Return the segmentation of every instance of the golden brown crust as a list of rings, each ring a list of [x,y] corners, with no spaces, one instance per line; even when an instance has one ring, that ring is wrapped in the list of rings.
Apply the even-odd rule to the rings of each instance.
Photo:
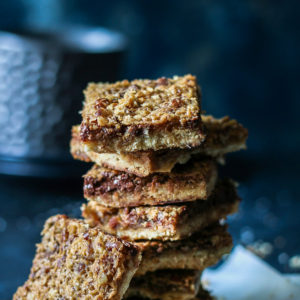
[[[182,77],[162,78],[155,80],[134,80],[130,82],[126,80],[114,83],[90,83],[85,91],[85,101],[82,113],[83,120],[80,129],[80,138],[88,147],[96,152],[130,152],[150,149],[155,150],[170,148],[185,148],[200,145],[204,138],[201,121],[200,94],[200,89],[197,84],[195,76],[187,75]]]
[[[96,201],[105,206],[110,207],[129,207],[145,205],[151,205],[166,204],[190,201],[201,199],[205,200],[211,193],[215,185],[217,178],[217,167],[214,161],[208,159],[200,161],[192,160],[184,165],[179,165],[173,169],[171,173],[153,173],[146,177],[139,177],[133,174],[105,168],[95,165],[92,168],[84,177],[84,194],[85,198],[92,201]]]
[[[145,241],[135,242],[135,245],[139,247],[143,252],[143,258],[138,270],[136,276],[162,269],[191,269],[203,271],[204,269],[217,263],[221,259],[224,254],[230,253],[232,246],[232,239],[230,235],[227,231],[227,226],[222,226],[218,224],[214,224],[196,233],[187,239],[176,241]]]
[[[98,226],[103,230],[124,239],[133,240],[137,240],[146,239],[151,240],[155,239],[162,240],[178,240],[189,236],[207,226],[237,211],[240,199],[236,193],[235,186],[229,181],[225,180],[218,183],[214,191],[208,200],[204,201],[201,200],[188,203],[160,206],[146,206],[119,208],[109,208],[101,205],[95,201],[91,201],[86,205],[82,205],[82,215],[91,226]]]
[[[202,115],[202,120],[207,134],[206,139],[198,148],[187,150],[181,150],[147,151],[142,151],[130,153],[97,153],[92,151],[88,151],[80,140],[79,133],[79,126],[73,126],[72,130],[71,153],[74,158],[85,161],[92,161],[101,166],[126,172],[135,174],[139,176],[143,177],[155,172],[170,172],[176,163],[185,163],[193,156],[197,156],[219,157],[231,152],[246,148],[245,144],[248,134],[247,130],[235,120],[225,117],[218,119],[208,116]]]
[[[200,284],[200,280],[201,272],[194,270],[161,270],[154,272],[149,272],[143,276],[135,277],[131,282],[130,286],[125,295],[124,298],[134,297],[139,297],[151,299],[172,300],[189,300],[195,298],[199,290]]]
[[[37,245],[37,252],[33,262],[29,278],[22,287],[19,287],[13,299],[121,299],[128,287],[130,281],[139,265],[141,259],[141,255],[139,249],[133,245],[102,232],[97,228],[90,229],[87,224],[79,220],[70,219],[63,215],[58,215],[48,219],[44,226],[42,242]]]

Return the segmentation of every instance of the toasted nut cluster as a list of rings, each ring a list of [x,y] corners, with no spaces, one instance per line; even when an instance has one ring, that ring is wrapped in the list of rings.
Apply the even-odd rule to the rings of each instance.
[[[199,97],[200,99],[200,90],[196,82],[196,78],[190,74],[183,77],[174,76],[172,79],[162,78],[155,80],[134,80],[130,82],[126,80],[114,83],[90,83],[85,91],[85,103],[82,113],[83,119],[89,126],[90,130],[94,130],[98,127],[107,127],[114,126],[117,130],[119,126],[144,125],[155,125],[164,124],[169,122],[183,125],[188,122],[192,121],[199,118],[200,112]]]

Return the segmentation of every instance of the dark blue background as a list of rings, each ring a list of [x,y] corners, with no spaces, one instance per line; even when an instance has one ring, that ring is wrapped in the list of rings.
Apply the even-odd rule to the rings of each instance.
[[[99,25],[120,31],[128,37],[129,47],[121,78],[154,77],[188,73],[196,74],[203,89],[203,107],[209,113],[219,116],[227,114],[236,118],[249,128],[248,151],[232,155],[222,172],[241,181],[240,192],[244,199],[240,214],[230,221],[236,242],[250,243],[259,239],[270,242],[274,247],[274,251],[267,259],[272,265],[284,272],[294,272],[288,266],[288,258],[300,253],[299,228],[299,176],[300,126],[299,119],[300,103],[299,99],[300,35],[299,1],[264,1],[260,0],[246,1],[233,0],[223,1],[111,1],[13,0],[0,2],[0,29],[27,26],[49,27],[66,24],[80,24]],[[39,240],[39,232],[46,217],[56,213],[65,212],[75,215],[79,214],[79,205],[82,200],[81,181],[52,181],[6,177],[1,177],[0,186],[1,207],[0,214],[0,299],[9,298],[19,284],[23,283],[29,271],[35,243]]]
[[[298,114],[299,110],[299,65],[300,36],[299,1],[263,1],[259,0],[245,1],[234,0],[226,1],[137,1],[92,1],[74,0],[70,1],[54,0],[12,0],[0,2],[0,24],[1,28],[28,25],[47,27],[68,23],[99,25],[114,29],[126,34],[130,42],[130,49],[124,72],[119,77],[156,77],[164,75],[191,73],[197,75],[204,92],[203,106],[208,112],[217,115],[229,114],[242,120],[250,130],[249,146],[254,155],[261,155],[264,150],[269,155],[279,151],[284,154],[296,155],[300,146]]]

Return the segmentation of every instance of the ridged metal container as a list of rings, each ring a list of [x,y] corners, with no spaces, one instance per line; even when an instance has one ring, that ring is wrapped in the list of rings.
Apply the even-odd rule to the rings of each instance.
[[[73,175],[73,169],[76,165],[69,154],[69,146],[71,126],[80,122],[79,112],[81,108],[83,99],[82,91],[89,81],[115,81],[118,77],[123,56],[126,46],[126,42],[123,36],[117,33],[100,28],[68,28],[46,32],[36,31],[14,33],[10,32],[0,32],[0,173],[8,174],[52,177]]]

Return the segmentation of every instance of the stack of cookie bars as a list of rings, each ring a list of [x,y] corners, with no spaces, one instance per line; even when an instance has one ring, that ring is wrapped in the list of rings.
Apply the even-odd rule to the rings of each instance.
[[[113,84],[90,84],[85,92],[85,100],[82,116],[83,120],[81,125],[73,128],[72,153],[75,158],[96,163],[84,177],[84,195],[89,204],[82,206],[82,216],[91,227],[97,227],[124,240],[132,242],[143,250],[143,259],[126,295],[137,296],[155,299],[192,299],[197,295],[199,278],[202,270],[218,262],[223,255],[231,251],[232,241],[224,226],[219,225],[219,220],[237,211],[239,203],[234,184],[229,180],[218,180],[216,158],[221,159],[228,152],[244,148],[247,132],[240,124],[227,118],[217,120],[210,116],[201,116],[201,92],[195,77],[189,75],[170,79],[124,81]]]
[[[64,216],[56,216],[49,219],[45,226],[42,245],[49,243],[49,238],[44,241],[51,227],[52,240],[58,240],[55,235],[60,235],[59,247],[64,249],[74,241],[67,243],[71,233],[65,234],[62,223],[75,223],[76,232],[83,226],[85,234],[90,238],[92,231],[94,236],[103,235],[107,239],[116,238],[116,242],[105,243],[103,247],[109,255],[116,243],[135,250],[129,251],[134,258],[123,285],[117,284],[112,290],[116,291],[113,297],[101,294],[99,299],[115,299],[135,297],[153,299],[211,299],[208,293],[202,288],[200,279],[202,271],[206,268],[217,263],[223,256],[231,251],[232,240],[227,228],[220,220],[237,211],[240,200],[236,192],[235,184],[230,179],[218,179],[217,163],[224,161],[224,154],[245,148],[247,130],[239,123],[226,117],[219,119],[201,114],[201,92],[194,76],[188,75],[169,79],[123,81],[112,84],[106,83],[90,83],[85,91],[85,100],[82,112],[82,124],[72,128],[71,152],[74,158],[96,163],[84,177],[84,195],[88,202],[81,207],[84,220],[71,220]],[[29,299],[16,296],[24,293],[24,286],[32,284],[29,278],[26,284],[18,290],[14,299]],[[37,254],[33,268],[40,270],[40,261]],[[66,263],[65,254],[59,258],[55,257],[55,261]],[[109,257],[111,266],[119,264],[113,257]],[[84,276],[75,268],[76,279]],[[82,283],[89,280],[84,277]],[[96,275],[91,271],[91,278]],[[85,261],[84,270],[88,268]],[[37,272],[32,270],[31,276]]]

